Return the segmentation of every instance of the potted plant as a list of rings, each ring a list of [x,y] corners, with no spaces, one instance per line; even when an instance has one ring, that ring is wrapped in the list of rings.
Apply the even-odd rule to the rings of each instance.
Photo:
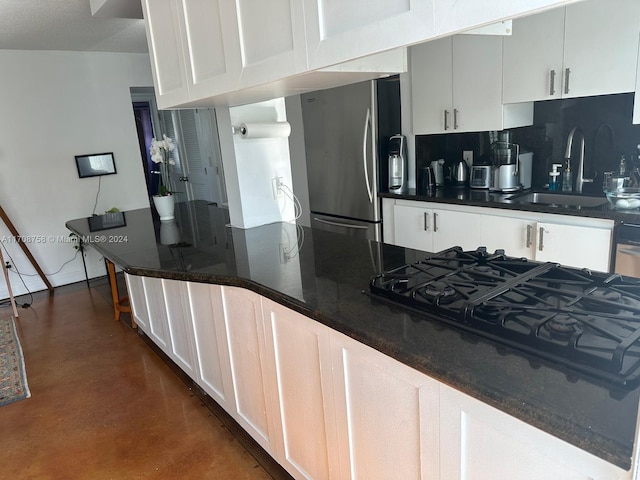
[[[151,160],[158,165],[160,172],[160,180],[157,194],[153,196],[153,202],[161,220],[170,220],[174,218],[174,194],[171,189],[170,167],[176,163],[171,154],[175,148],[175,144],[171,138],[164,135],[162,140],[153,139],[151,143],[150,150]]]

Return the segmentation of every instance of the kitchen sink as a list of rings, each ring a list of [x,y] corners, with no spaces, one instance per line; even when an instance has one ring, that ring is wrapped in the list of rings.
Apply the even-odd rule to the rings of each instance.
[[[510,196],[505,199],[520,203],[525,203],[551,205],[578,207],[597,207],[608,203],[608,200],[604,197],[576,195],[568,194],[544,192],[527,192]]]

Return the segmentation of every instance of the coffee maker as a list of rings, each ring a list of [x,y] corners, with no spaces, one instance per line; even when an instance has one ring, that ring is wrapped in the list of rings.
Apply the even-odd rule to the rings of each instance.
[[[388,188],[390,193],[407,193],[408,189],[407,182],[408,182],[407,165],[407,148],[405,136],[398,134],[389,138],[388,159],[388,175],[389,181]]]

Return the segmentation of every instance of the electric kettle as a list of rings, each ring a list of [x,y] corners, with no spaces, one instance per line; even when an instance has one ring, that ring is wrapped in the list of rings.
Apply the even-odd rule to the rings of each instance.
[[[463,187],[468,185],[469,177],[469,166],[465,160],[460,160],[454,167],[452,177],[452,185],[458,187]]]

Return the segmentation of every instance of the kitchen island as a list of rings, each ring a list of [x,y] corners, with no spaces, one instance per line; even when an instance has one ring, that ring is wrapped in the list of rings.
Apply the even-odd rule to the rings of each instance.
[[[340,430],[367,424],[366,414],[380,415],[381,437],[377,441],[389,448],[388,463],[398,465],[396,435],[420,446],[422,475],[434,468],[443,478],[470,460],[461,456],[478,451],[503,461],[514,452],[494,451],[497,444],[510,448],[520,440],[512,471],[537,458],[542,475],[558,463],[574,478],[630,478],[640,390],[621,391],[566,374],[562,369],[421,315],[390,305],[366,294],[372,276],[419,258],[427,253],[280,222],[245,230],[229,227],[226,210],[201,202],[179,203],[175,222],[161,223],[151,208],[124,212],[125,226],[92,233],[87,218],[68,221],[66,226],[126,272],[135,315],[137,304],[144,303],[148,321],[162,315],[159,297],[151,297],[148,292],[165,292],[166,298],[189,297],[180,304],[198,321],[197,298],[213,299],[207,309],[215,310],[216,299],[222,297],[229,345],[236,345],[244,361],[257,356],[256,365],[267,365],[275,357],[273,372],[263,370],[263,376],[227,379],[236,401],[237,419],[290,472],[302,470],[285,434],[262,435],[277,430],[274,424],[284,422],[287,398],[297,398],[303,386],[283,394],[286,383],[279,375],[283,358],[277,353],[317,347],[318,377],[303,375],[325,398],[314,401],[325,414],[324,449],[316,442],[310,450],[328,452],[328,470],[338,478],[355,474],[365,461],[362,456],[375,445],[359,446],[380,430],[344,432]],[[421,414],[439,412],[435,422],[417,426],[405,421],[407,410],[391,411],[391,405],[406,392],[397,386],[415,386]],[[265,404],[279,404],[282,412],[264,419],[265,429],[253,420],[264,412],[237,402],[253,385],[261,380]],[[358,396],[348,388],[355,377],[338,375],[345,365],[374,366],[384,372],[367,387],[367,377],[360,378],[359,392],[379,391],[379,395]],[[233,319],[252,309],[263,314],[260,328],[239,330]],[[285,324],[312,333],[313,342],[301,335],[286,336],[280,328]],[[169,326],[167,335],[173,344],[180,343],[180,330]],[[152,338],[161,335],[143,320],[139,325]],[[381,404],[377,409],[360,402],[372,402],[379,396]],[[221,349],[225,343],[211,339],[211,348]],[[473,458],[470,467],[481,468],[482,459]],[[415,404],[411,398],[399,402],[409,409]],[[196,337],[190,348],[200,351],[196,326]],[[309,366],[302,358],[295,369],[303,370]],[[203,366],[199,358],[190,363],[195,370]],[[238,367],[232,357],[230,370],[233,377]],[[329,404],[346,406],[328,412]],[[212,285],[216,290],[197,297]],[[165,302],[168,311],[179,303]],[[520,421],[532,431],[521,431]],[[385,435],[384,425],[395,425]],[[327,375],[335,375],[339,378],[327,382]],[[300,430],[316,431],[310,424]],[[526,465],[526,472],[535,470],[534,465]],[[273,391],[267,385],[274,376]],[[415,464],[402,458],[406,467]],[[593,454],[578,458],[579,452]]]

